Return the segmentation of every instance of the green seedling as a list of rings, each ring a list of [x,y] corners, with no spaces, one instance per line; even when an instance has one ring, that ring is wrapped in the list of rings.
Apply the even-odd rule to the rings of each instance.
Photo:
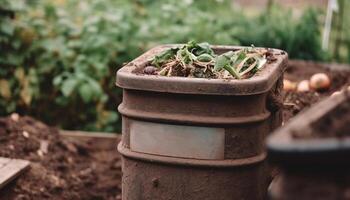
[[[154,57],[151,64],[159,68],[158,74],[164,76],[172,76],[172,74],[181,74],[181,76],[191,77],[224,78],[223,72],[226,71],[235,79],[240,79],[248,77],[247,75],[253,75],[258,71],[266,64],[267,60],[265,55],[267,51],[257,50],[254,46],[234,51],[229,51],[220,55],[216,55],[208,43],[198,43],[191,41],[179,48],[171,48]],[[177,72],[181,69],[181,73]]]
[[[171,48],[166,50],[160,54],[155,56],[152,60],[151,64],[159,68],[164,64],[168,62],[170,60],[174,59],[177,52],[178,52],[179,48]]]
[[[221,71],[219,70],[224,69],[226,70],[234,77],[238,79],[240,79],[240,77],[239,73],[236,72],[234,68],[230,67],[232,66],[232,57],[233,57],[235,53],[232,51],[230,51],[218,56],[217,56],[214,67],[215,72],[216,71]],[[234,60],[236,60],[235,58]]]

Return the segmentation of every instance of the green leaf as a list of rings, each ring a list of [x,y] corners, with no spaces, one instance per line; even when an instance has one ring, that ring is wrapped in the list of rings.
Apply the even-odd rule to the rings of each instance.
[[[196,55],[199,56],[197,55],[205,54],[214,55],[214,51],[211,48],[209,44],[210,43],[203,42],[205,43],[199,43],[192,52]]]
[[[90,78],[86,80],[88,80],[88,83],[90,87],[91,92],[93,93],[93,97],[96,98],[100,98],[100,101],[103,97],[104,99],[103,95],[103,91],[100,85],[96,80]]]
[[[189,51],[188,50],[188,49],[184,47],[182,48],[177,52],[177,56],[184,65],[192,64],[194,60],[198,59],[197,58],[196,56]]]
[[[241,49],[243,50],[236,51],[234,56],[232,56],[231,60],[233,61],[233,65],[235,65],[239,63],[246,58],[247,54],[245,50],[246,49]]]
[[[79,94],[85,103],[89,103],[92,99],[94,94],[93,93],[92,89],[88,83],[86,83],[81,85],[80,84],[79,91],[78,89],[79,93]]]
[[[58,105],[63,106],[67,106],[69,104],[70,100],[70,99],[63,96],[59,96],[55,98],[55,103]]]
[[[62,76],[56,76],[53,80],[53,85],[56,86],[60,85],[62,81]]]
[[[232,57],[234,53],[233,51],[228,51],[230,52],[227,52],[223,54],[216,57],[215,65],[214,66],[214,70],[217,71],[221,70],[222,69],[227,65],[230,65],[231,60],[231,56]]]
[[[78,82],[77,81],[76,79],[70,78],[72,79],[65,80],[62,85],[61,90],[62,94],[66,97],[70,96],[76,87]]]
[[[225,69],[234,77],[238,79],[240,79],[241,78],[239,74],[239,73],[236,72],[235,69],[228,65],[227,65],[223,67],[225,68],[223,69]]]
[[[2,23],[0,23],[0,32],[1,32],[9,36],[13,35],[13,34],[15,30],[15,28],[13,24],[9,19],[2,21]]]
[[[6,112],[11,113],[15,111],[16,109],[16,102],[12,101],[13,102],[8,102],[6,108]]]
[[[179,49],[180,48],[172,48],[168,49],[164,51],[160,54],[155,56],[152,60],[151,64],[157,66],[155,67],[160,67],[162,64],[171,59],[175,57],[176,54]]]
[[[231,61],[232,56],[234,56],[235,52],[231,51],[229,51],[217,57],[214,67],[215,72],[216,71],[220,70],[224,68],[226,70],[233,76],[238,79],[240,79],[240,77],[239,75],[231,65],[232,64]]]
[[[214,57],[206,53],[199,55],[197,58],[198,61],[203,62],[209,62],[213,60],[214,58]]]

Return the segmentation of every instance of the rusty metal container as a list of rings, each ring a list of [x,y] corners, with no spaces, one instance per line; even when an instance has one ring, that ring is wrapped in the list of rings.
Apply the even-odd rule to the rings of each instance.
[[[350,91],[336,96],[332,96],[317,104],[305,112],[297,116],[286,125],[269,136],[267,140],[267,146],[270,161],[278,166],[281,171],[271,185],[269,192],[270,199],[275,200],[303,200],[316,199],[320,200],[339,199],[350,199],[350,137],[336,135],[339,134],[348,134],[350,130]],[[327,128],[319,129],[314,127],[319,127],[320,124],[331,128],[332,137],[326,134]]]
[[[119,70],[117,74],[117,85],[123,89],[123,102],[118,108],[122,116],[122,140],[118,146],[118,150],[122,155],[122,196],[123,200],[144,200],[167,199],[180,200],[189,199],[193,200],[255,199],[261,199],[265,198],[269,175],[265,159],[266,155],[264,139],[272,130],[281,125],[281,112],[279,104],[281,100],[282,76],[287,63],[287,54],[279,50],[274,50],[276,61],[267,65],[252,78],[244,80],[228,80],[175,77],[166,77],[133,73],[146,66],[148,60],[172,45],[164,45],[150,50]],[[221,53],[242,47],[218,46],[213,46],[214,52]]]

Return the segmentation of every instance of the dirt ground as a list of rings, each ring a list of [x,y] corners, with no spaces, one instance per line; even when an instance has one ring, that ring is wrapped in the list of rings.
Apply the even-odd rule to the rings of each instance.
[[[105,148],[97,147],[94,142],[82,142],[69,140],[61,136],[57,129],[49,127],[44,124],[29,117],[13,117],[0,118],[0,156],[14,158],[26,159],[31,161],[31,169],[0,191],[0,199],[19,200],[40,200],[44,199],[57,200],[85,199],[104,200],[120,199],[121,187],[121,168],[120,157],[116,150],[116,147],[107,147]],[[299,93],[289,92],[284,94],[284,112],[285,122],[301,111],[314,103],[340,89],[345,85],[350,83],[350,72],[338,71],[332,71],[328,69],[323,69],[317,64],[310,62],[294,61],[290,63],[290,68],[286,71],[285,78],[295,81],[299,81],[310,78],[311,75],[318,72],[325,72],[332,78],[332,85],[330,90],[320,93],[313,92],[303,93]]]
[[[15,116],[14,117],[0,118],[0,156],[5,157],[25,159],[31,161],[31,168],[16,181],[7,186],[0,191],[0,199],[19,200],[38,200],[45,199],[56,200],[102,199],[120,199],[120,195],[121,189],[120,185],[121,169],[120,157],[115,148],[100,149],[93,143],[77,142],[73,142],[63,138],[55,128],[51,128],[29,117],[19,117],[17,121]]]

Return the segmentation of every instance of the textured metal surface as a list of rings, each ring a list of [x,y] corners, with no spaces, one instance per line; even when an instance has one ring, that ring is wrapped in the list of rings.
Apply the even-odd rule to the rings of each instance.
[[[282,73],[287,62],[287,54],[276,55],[278,61],[267,65],[253,78],[245,80],[222,80],[170,77],[164,77],[134,74],[135,66],[141,67],[145,65],[148,59],[168,46],[163,46],[151,50],[121,69],[117,75],[117,84],[123,88],[123,102],[118,108],[122,116],[122,141],[118,148],[123,157],[123,182],[122,191],[124,200],[155,199],[205,199],[209,200],[226,199],[264,199],[267,189],[267,184],[270,179],[269,168],[264,160],[266,155],[264,140],[269,133],[281,124],[282,120],[281,109],[281,93],[283,77]],[[224,155],[213,160],[208,160],[208,151],[217,152],[219,144],[207,145],[223,136],[221,131],[205,135],[205,131],[192,129],[185,131],[187,126],[212,128],[209,130],[223,130],[224,135],[222,147]],[[172,128],[168,129],[159,129],[150,126],[145,133],[145,127],[136,127],[132,124],[139,122],[162,124]],[[217,52],[222,52],[238,48],[236,47],[214,47]],[[206,152],[206,157],[198,157],[198,153]],[[191,138],[198,138],[197,143],[191,143]],[[174,142],[168,139],[173,134]],[[190,151],[192,144],[196,149]],[[282,52],[276,49],[277,54]],[[154,128],[156,133],[151,133]],[[135,152],[135,143],[137,147]],[[220,155],[216,153],[211,155]]]
[[[187,158],[204,159],[224,159],[225,133],[224,128],[202,127],[194,126],[174,125],[137,121],[133,121],[130,130],[130,149],[133,151],[158,155]]]
[[[265,178],[265,162],[260,162],[256,164],[242,167],[214,168],[210,167],[203,168],[203,167],[198,168],[194,166],[174,165],[169,165],[147,161],[143,161],[123,158],[122,163],[123,172],[122,199],[125,200],[164,200],[168,199],[175,200],[220,200],[243,199],[249,200],[252,199],[256,200],[265,198],[265,188],[268,186]]]

